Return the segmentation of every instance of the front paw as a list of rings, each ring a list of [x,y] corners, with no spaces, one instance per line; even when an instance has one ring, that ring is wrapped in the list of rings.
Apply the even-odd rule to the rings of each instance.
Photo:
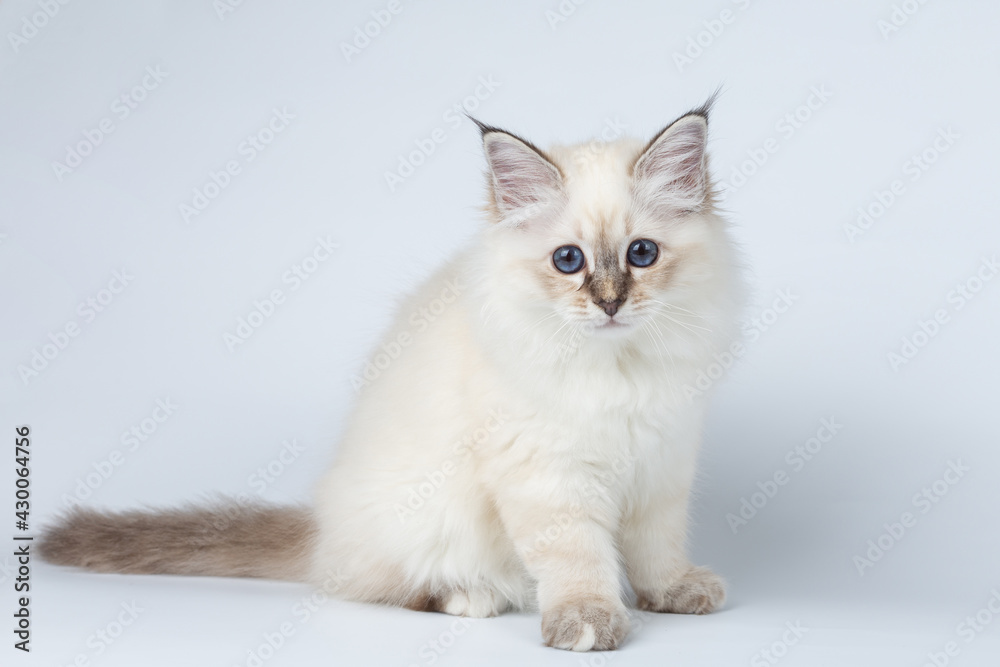
[[[542,622],[542,633],[546,644],[553,647],[567,650],[582,651],[615,649],[628,634],[628,620],[624,606],[617,600],[588,599],[584,600],[564,602],[544,612]]]
[[[637,607],[642,610],[659,612],[693,614],[705,614],[713,612],[722,606],[726,597],[724,580],[706,568],[693,566],[684,575],[661,591],[655,592],[638,592]]]

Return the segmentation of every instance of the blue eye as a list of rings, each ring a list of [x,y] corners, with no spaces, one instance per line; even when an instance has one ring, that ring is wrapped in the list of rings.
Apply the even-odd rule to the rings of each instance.
[[[658,247],[654,242],[646,239],[640,239],[633,242],[630,246],[627,253],[627,260],[633,266],[641,268],[650,266],[658,258]]]
[[[581,270],[586,262],[582,251],[579,247],[571,245],[567,245],[559,248],[553,253],[553,262],[556,268],[561,272],[567,274],[572,274]]]

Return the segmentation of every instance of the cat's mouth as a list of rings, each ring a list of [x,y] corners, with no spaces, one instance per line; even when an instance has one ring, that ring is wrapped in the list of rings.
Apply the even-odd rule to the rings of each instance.
[[[623,332],[633,327],[633,323],[612,318],[609,318],[602,323],[595,326],[593,330],[604,332]]]

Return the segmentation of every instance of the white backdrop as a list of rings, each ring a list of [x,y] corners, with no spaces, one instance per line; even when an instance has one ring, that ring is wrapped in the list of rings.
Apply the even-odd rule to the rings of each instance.
[[[73,498],[110,508],[173,503],[216,492],[258,494],[273,502],[303,501],[334,452],[337,434],[354,395],[351,384],[401,295],[475,232],[483,186],[479,136],[461,109],[546,145],[625,133],[646,137],[723,86],[711,126],[713,161],[757,297],[748,312],[746,350],[719,382],[705,443],[692,540],[695,555],[730,579],[727,609],[709,617],[639,616],[632,637],[618,655],[573,655],[542,648],[537,615],[512,615],[455,626],[453,618],[335,601],[302,607],[305,587],[270,582],[91,575],[32,563],[32,653],[16,652],[9,632],[1,649],[4,665],[621,664],[722,665],[995,665],[1000,651],[998,352],[997,122],[1000,8],[995,3],[900,0],[803,3],[742,0],[695,3],[529,2],[117,2],[61,4],[58,0],[9,0],[0,5],[0,424],[7,446],[2,533],[14,533],[14,428],[32,427],[32,531]],[[3,617],[15,610],[14,557],[0,557]],[[267,317],[251,314],[276,289],[283,299]]]

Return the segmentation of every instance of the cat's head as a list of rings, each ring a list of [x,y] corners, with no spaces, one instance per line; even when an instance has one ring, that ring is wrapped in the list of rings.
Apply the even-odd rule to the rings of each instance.
[[[707,329],[704,315],[693,311],[689,304],[703,301],[726,258],[728,246],[721,220],[714,214],[712,186],[708,171],[706,150],[708,111],[708,104],[677,119],[646,143],[630,139],[553,148],[546,152],[510,132],[480,124],[488,166],[487,246],[495,274],[494,296],[548,321],[542,331],[563,325],[601,337],[626,339],[646,329]]]

